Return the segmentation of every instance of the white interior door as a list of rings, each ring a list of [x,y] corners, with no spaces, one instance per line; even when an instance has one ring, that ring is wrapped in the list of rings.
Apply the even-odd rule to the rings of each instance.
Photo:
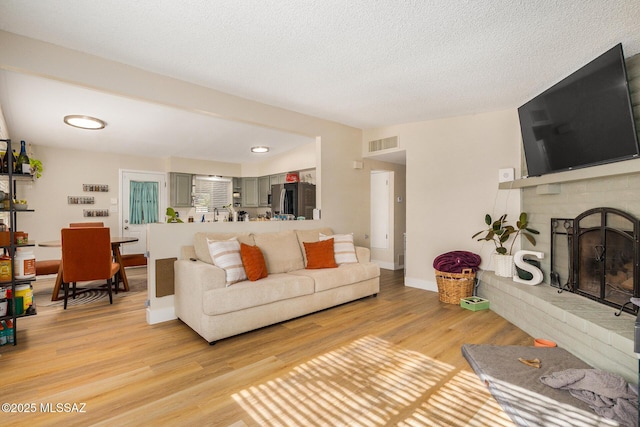
[[[130,194],[131,182],[156,182],[158,185],[158,205],[159,209],[158,216],[158,220],[162,221],[167,204],[166,195],[166,174],[162,172],[121,171],[121,193],[120,234],[123,236],[138,238],[138,242],[122,245],[121,250],[123,254],[145,253],[147,249],[146,240],[146,224],[130,224],[129,220],[130,216]]]
[[[389,225],[390,220],[389,171],[371,171],[371,248],[388,249],[389,245],[390,230]]]

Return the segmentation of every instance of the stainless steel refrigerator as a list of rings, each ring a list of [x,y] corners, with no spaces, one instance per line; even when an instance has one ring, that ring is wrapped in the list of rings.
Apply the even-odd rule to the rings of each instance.
[[[295,183],[289,183],[272,185],[271,194],[271,207],[273,215],[293,215],[296,219],[302,215],[306,219],[313,219],[313,212],[316,202],[316,188],[314,184],[300,182]]]

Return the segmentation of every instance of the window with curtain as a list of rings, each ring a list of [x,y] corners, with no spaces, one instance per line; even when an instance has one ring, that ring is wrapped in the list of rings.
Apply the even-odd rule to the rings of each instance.
[[[130,215],[129,222],[132,224],[141,224],[158,222],[158,182],[148,182],[130,181]]]
[[[219,177],[215,176],[196,176],[195,181],[195,191],[194,204],[196,213],[200,213],[213,212],[216,207],[219,210],[232,203],[232,178]]]

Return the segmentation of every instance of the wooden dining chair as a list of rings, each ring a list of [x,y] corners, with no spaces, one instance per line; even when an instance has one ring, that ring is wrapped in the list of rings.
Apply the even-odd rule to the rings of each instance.
[[[102,222],[79,222],[77,223],[71,223],[70,222],[69,227],[73,228],[84,227],[104,227],[104,223]]]
[[[36,276],[55,274],[57,274],[60,268],[61,260],[36,260]],[[104,227],[104,222],[81,222],[79,223],[70,223],[68,227]]]
[[[62,280],[64,288],[64,309],[67,308],[69,289],[69,284],[72,284],[74,300],[76,295],[76,283],[89,281],[106,280],[110,304],[113,302],[112,293],[112,288],[117,281],[112,279],[119,273],[120,265],[112,260],[112,253],[109,228],[101,227],[81,227],[79,228],[65,228],[61,229],[62,253]]]

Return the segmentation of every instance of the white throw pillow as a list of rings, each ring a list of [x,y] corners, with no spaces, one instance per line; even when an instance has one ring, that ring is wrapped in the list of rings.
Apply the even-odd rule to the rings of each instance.
[[[353,233],[345,234],[325,235],[320,232],[319,237],[321,241],[333,238],[334,240],[334,256],[335,260],[338,265],[343,264],[356,263],[358,262],[353,241]]]
[[[235,236],[229,240],[219,241],[207,239],[210,255],[213,261],[214,265],[225,270],[226,282],[226,286],[248,279],[247,278],[243,265],[240,252],[240,244]]]

